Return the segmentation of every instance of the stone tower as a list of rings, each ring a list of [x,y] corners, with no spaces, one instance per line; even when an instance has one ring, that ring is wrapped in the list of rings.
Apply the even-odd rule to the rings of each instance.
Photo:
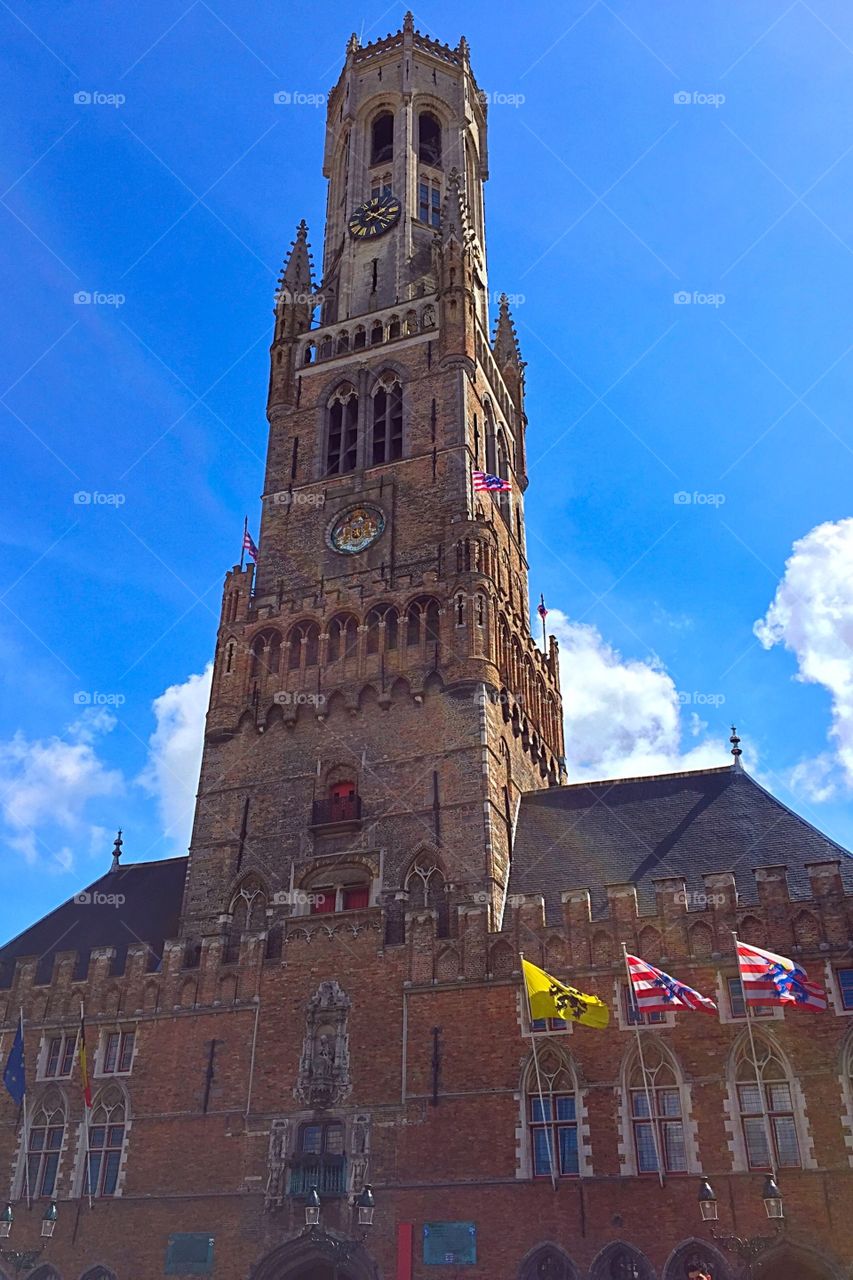
[[[453,49],[420,35],[408,14],[400,32],[362,48],[352,36],[341,77],[329,96],[324,171],[329,183],[321,281],[315,278],[305,222],[299,225],[276,296],[268,403],[269,439],[257,568],[234,568],[226,578],[183,918],[187,942],[231,931],[272,930],[279,916],[316,911],[352,911],[382,903],[389,941],[402,941],[403,907],[414,904],[438,913],[439,931],[455,929],[455,903],[486,903],[493,924],[502,916],[520,794],[561,781],[563,744],[556,641],[544,655],[531,636],[523,498],[526,486],[524,368],[505,296],[499,301],[494,338],[489,332],[483,189],[487,174],[486,107],[471,70],[466,40]],[[511,493],[475,492],[473,471],[490,472],[511,481]]]

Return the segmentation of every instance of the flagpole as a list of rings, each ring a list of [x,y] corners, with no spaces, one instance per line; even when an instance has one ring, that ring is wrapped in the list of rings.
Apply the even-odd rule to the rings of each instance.
[[[540,596],[540,615],[542,623],[543,645],[543,655],[547,655],[546,613],[544,599],[544,592]]]
[[[765,1091],[758,1066],[753,1030],[753,1017],[742,970],[736,932],[731,931],[735,946],[735,951],[748,1031],[752,1059],[765,1129],[765,1137],[768,1149],[768,1156],[772,1175],[775,1182],[777,1173],[771,1129],[766,1104]]]
[[[652,1105],[653,1100],[645,1064],[639,1022],[635,1021],[638,1054],[643,1075],[644,1087],[658,1168],[659,1184],[663,1189],[665,1182],[656,1113]],[[628,991],[630,1002],[639,1017],[640,1011],[636,1002],[626,946],[623,941],[622,948],[628,982]],[[629,1110],[631,1101],[629,1086],[628,1091]],[[633,1124],[633,1116],[629,1121]]]
[[[251,1048],[249,1075],[245,1116],[249,1116],[251,1104],[256,1053],[260,1003],[259,995],[255,994],[256,999],[254,1024]]]
[[[85,1064],[85,1075],[83,1097],[84,1113],[85,1159],[87,1195],[90,1211],[93,1207],[93,1202],[91,1182],[91,1164],[89,1126],[89,1109],[86,1096],[86,1086],[88,1082],[88,1061],[86,1057]],[[81,999],[80,1006],[80,1052],[85,1055],[84,1014],[84,1004]]]
[[[552,1109],[553,1105],[549,1099],[549,1109],[546,1114],[536,1043],[537,1035],[533,1027],[533,1018],[526,978],[522,962],[521,970],[522,984],[524,989],[530,1029],[534,1063],[538,1092],[543,1119],[548,1116],[545,1129],[548,1142],[549,1166],[553,1191],[557,1191],[557,1183],[554,1162],[554,1153],[552,1137],[553,1122]],[[532,1146],[532,1157],[535,1162],[535,1150]],[[520,960],[524,960],[523,952],[519,952]]]
[[[242,573],[244,568],[245,546],[246,535],[248,531],[248,518],[247,515],[244,519],[244,532],[241,547],[240,569]]]
[[[24,1035],[24,1018],[22,1005],[19,1011],[19,1024],[21,1036],[22,1054],[22,1060],[24,1064],[24,1091],[22,1099],[23,1109],[23,1138],[25,1182],[27,1206],[30,1210],[32,1206],[32,1202],[29,1171],[29,1131],[27,1111],[26,1072],[26,1065]]]

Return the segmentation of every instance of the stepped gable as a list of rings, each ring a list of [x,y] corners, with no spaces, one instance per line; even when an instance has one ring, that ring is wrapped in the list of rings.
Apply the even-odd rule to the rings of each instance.
[[[116,968],[122,970],[129,945],[144,943],[161,956],[164,940],[177,936],[188,858],[178,857],[165,860],[126,865],[107,873],[16,937],[0,949],[0,973],[8,983],[17,959],[38,957],[37,977],[49,982],[57,952],[75,952],[86,958],[94,948],[114,947]],[[116,905],[117,894],[125,898],[119,910]]]
[[[679,773],[577,784],[524,794],[520,805],[509,886],[510,894],[543,893],[548,923],[561,922],[560,893],[566,890],[590,886],[593,917],[604,916],[607,910],[606,884],[634,883],[641,913],[655,910],[655,878],[684,875],[688,892],[705,893],[703,873],[733,871],[741,904],[757,902],[754,868],[786,865],[791,899],[811,897],[807,863],[841,859],[843,883],[853,893],[853,857],[765,790],[738,765]]]

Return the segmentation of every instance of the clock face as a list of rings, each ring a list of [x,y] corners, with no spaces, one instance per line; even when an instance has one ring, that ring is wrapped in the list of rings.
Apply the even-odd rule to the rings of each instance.
[[[350,233],[357,240],[367,240],[375,238],[387,231],[398,221],[401,211],[400,199],[390,193],[383,195],[374,197],[357,207],[350,217],[348,225]]]

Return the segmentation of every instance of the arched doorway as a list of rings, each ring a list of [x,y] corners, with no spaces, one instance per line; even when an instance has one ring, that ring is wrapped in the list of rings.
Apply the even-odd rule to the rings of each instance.
[[[376,1267],[361,1244],[333,1233],[313,1229],[276,1248],[262,1259],[250,1273],[252,1280],[377,1280]]]
[[[842,1280],[842,1271],[810,1247],[790,1244],[786,1242],[777,1247],[772,1248],[755,1262],[752,1270],[753,1280]]]

